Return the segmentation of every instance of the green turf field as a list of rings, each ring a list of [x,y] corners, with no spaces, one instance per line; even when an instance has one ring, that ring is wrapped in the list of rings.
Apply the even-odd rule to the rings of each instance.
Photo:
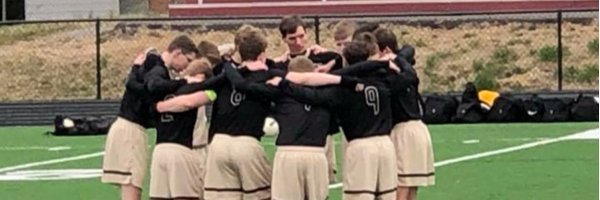
[[[519,123],[515,124],[438,125],[429,126],[433,139],[436,163],[436,185],[419,191],[420,199],[455,199],[459,200],[508,199],[587,199],[594,200],[598,199],[598,139],[559,140],[555,142],[515,151],[501,152],[497,155],[463,160],[454,159],[470,155],[482,155],[481,153],[527,144],[551,141],[556,138],[591,129],[598,129],[598,123],[567,123],[533,124]],[[65,200],[78,199],[95,200],[118,199],[118,191],[112,186],[101,184],[96,174],[101,166],[104,136],[82,137],[56,137],[43,135],[51,127],[0,127],[0,199],[50,199]],[[23,176],[14,176],[21,173],[68,169],[84,169],[91,174],[92,178],[82,178],[66,180],[13,180]],[[339,184],[330,185],[330,200],[341,200],[341,191]],[[275,149],[272,137],[265,137],[262,142],[271,159]],[[46,179],[56,177],[46,173],[42,173],[28,179]],[[337,139],[338,164],[342,163],[340,153],[339,134]],[[151,143],[155,134],[150,133]],[[147,200],[147,189],[143,197]]]

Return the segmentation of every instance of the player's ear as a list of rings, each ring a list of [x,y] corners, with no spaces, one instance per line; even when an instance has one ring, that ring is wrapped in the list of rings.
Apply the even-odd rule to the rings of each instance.
[[[267,52],[263,52],[260,54],[259,55],[257,59],[262,62],[265,63],[266,63],[267,58],[266,53]]]

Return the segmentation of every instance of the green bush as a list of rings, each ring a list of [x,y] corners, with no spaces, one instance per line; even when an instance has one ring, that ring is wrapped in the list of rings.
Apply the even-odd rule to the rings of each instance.
[[[566,67],[563,71],[563,77],[565,81],[570,82],[583,83],[587,83],[589,84],[597,80],[598,76],[598,64],[586,64],[580,69],[578,69],[572,66]]]
[[[584,65],[583,69],[579,72],[577,78],[576,78],[578,82],[591,83],[594,81],[596,81],[598,78],[598,64],[586,64],[588,65]]]
[[[589,42],[588,42],[587,46],[588,50],[591,54],[598,55],[599,49],[599,42],[598,38],[597,38],[593,40]]]
[[[475,75],[473,82],[478,89],[482,89],[497,90],[499,87],[497,80],[500,77],[497,75],[503,74],[505,70],[505,67],[494,62],[486,62],[482,60],[475,60],[472,65]]]
[[[495,62],[502,64],[506,64],[516,60],[518,59],[517,53],[516,53],[512,50],[506,47],[501,47],[497,49],[496,49],[493,54],[492,61]]]
[[[547,62],[554,62],[558,61],[558,48],[555,46],[545,45],[547,46],[542,47],[538,52],[538,57],[540,61]],[[570,55],[570,52],[567,47],[563,47],[562,51],[563,53],[563,57],[566,57]]]

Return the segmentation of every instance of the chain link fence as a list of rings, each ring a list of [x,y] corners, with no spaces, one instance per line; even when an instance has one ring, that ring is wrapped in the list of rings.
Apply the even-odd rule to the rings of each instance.
[[[497,89],[501,91],[529,92],[567,90],[598,90],[598,11],[583,12],[554,12],[507,14],[472,14],[445,16],[440,15],[422,16],[364,16],[358,17],[312,16],[304,17],[309,27],[307,31],[310,45],[315,44],[334,49],[333,34],[335,24],[342,19],[351,20],[361,24],[372,22],[391,29],[399,39],[400,43],[415,46],[418,72],[423,92],[450,92],[461,91],[466,82],[473,81],[482,88]],[[0,64],[3,68],[0,72],[0,101],[72,99],[119,99],[123,93],[125,78],[136,55],[151,46],[163,51],[175,36],[186,34],[198,43],[204,40],[220,45],[233,42],[234,32],[243,24],[251,24],[265,30],[269,44],[267,54],[272,57],[282,54],[287,49],[277,29],[280,17],[228,18],[167,19],[122,19],[35,22],[12,22],[0,24]],[[563,44],[558,44],[559,34]],[[562,71],[558,65],[562,59]]]

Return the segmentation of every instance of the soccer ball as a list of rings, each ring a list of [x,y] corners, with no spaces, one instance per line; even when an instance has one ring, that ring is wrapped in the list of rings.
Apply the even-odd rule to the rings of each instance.
[[[273,118],[269,117],[267,117],[264,124],[263,129],[266,135],[273,136],[278,134],[279,132],[279,128],[278,124]]]

